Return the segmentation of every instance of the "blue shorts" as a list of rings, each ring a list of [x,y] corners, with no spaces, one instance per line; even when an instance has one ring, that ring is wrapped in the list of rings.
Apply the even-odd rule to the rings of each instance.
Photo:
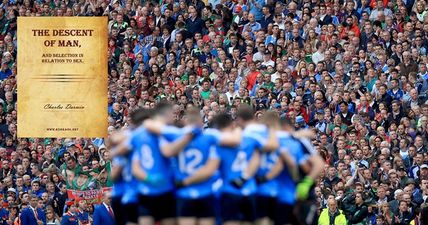
[[[277,202],[276,198],[273,197],[263,196],[258,195],[256,198],[257,213],[257,217],[258,219],[267,217],[273,220],[275,219],[276,201]]]
[[[296,224],[299,224],[294,214],[294,207],[295,206],[287,204],[278,202],[276,204],[275,216],[275,220],[274,218],[275,225]]]
[[[138,219],[139,213],[138,203],[129,203],[131,204],[127,204],[123,205],[123,209],[125,217],[127,222],[138,223]]]
[[[213,219],[216,215],[215,207],[215,200],[214,196],[210,195],[211,196],[208,196],[196,199],[178,198],[177,199],[177,216],[180,217],[189,217],[204,218],[208,218],[212,217]]]
[[[111,205],[115,215],[115,220],[117,225],[125,225],[127,221],[123,210],[123,206],[121,203],[122,195],[118,196],[116,196],[112,197]]]
[[[305,201],[298,201],[294,206],[294,214],[297,221],[301,222],[305,222],[305,224],[312,225],[316,225],[318,221],[318,217],[317,213],[318,209],[317,207],[316,200],[315,199],[310,197],[310,198]]]
[[[139,216],[141,217],[148,216],[153,217],[156,222],[169,218],[176,218],[176,203],[173,192],[169,192],[161,195],[155,196],[149,196],[139,195]]]
[[[223,222],[232,221],[240,221],[251,222],[255,221],[256,217],[256,202],[254,196],[242,196],[231,194],[224,193],[221,197],[221,217]]]

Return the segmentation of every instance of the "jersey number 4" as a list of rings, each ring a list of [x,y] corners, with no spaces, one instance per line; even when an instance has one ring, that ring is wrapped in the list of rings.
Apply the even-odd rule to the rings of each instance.
[[[248,163],[247,158],[247,153],[243,151],[239,151],[234,161],[233,160],[231,171],[234,172],[240,172],[244,170],[247,166]]]

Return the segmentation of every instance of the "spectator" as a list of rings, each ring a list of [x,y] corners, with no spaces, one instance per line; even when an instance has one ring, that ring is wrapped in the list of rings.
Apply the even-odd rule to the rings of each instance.
[[[61,225],[72,225],[79,224],[79,221],[77,215],[77,207],[75,203],[71,200],[70,200],[66,203],[67,207],[68,205],[67,212],[63,217],[61,221]]]
[[[60,221],[58,217],[55,213],[52,207],[48,207],[46,210],[46,224],[49,225],[60,225]]]
[[[38,196],[33,194],[30,198],[30,203],[28,207],[22,210],[22,212],[20,216],[20,220],[22,225],[37,225],[46,224],[46,219],[45,214],[43,210],[37,207],[37,205],[39,200]]]
[[[320,225],[327,225],[332,224],[343,225],[347,224],[347,221],[344,214],[343,215],[342,210],[338,209],[336,200],[332,199],[328,200],[327,208],[322,211],[319,218],[318,223]]]
[[[111,200],[109,195],[107,194],[109,193],[104,193],[103,198],[103,202],[99,205],[95,206],[93,220],[93,224],[95,225],[99,225],[103,224],[107,225],[111,225],[115,224],[114,221],[114,216],[112,208],[110,205]]]
[[[362,193],[356,193],[355,196],[355,208],[350,218],[349,223],[350,224],[362,224],[366,223],[368,212],[367,206],[365,206],[365,200]]]
[[[401,201],[399,204],[399,212],[397,216],[395,218],[396,223],[409,224],[410,222],[413,218],[413,214],[410,212],[408,204],[406,201]]]

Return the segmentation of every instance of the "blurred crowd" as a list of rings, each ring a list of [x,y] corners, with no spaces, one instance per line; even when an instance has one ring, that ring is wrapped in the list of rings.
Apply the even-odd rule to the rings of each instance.
[[[217,113],[226,112],[234,118],[240,104],[248,104],[254,107],[258,118],[270,109],[295,121],[296,128],[314,128],[318,134],[313,144],[327,163],[315,189],[320,213],[330,210],[332,215],[344,216],[350,224],[411,224],[417,224],[428,201],[428,153],[427,149],[428,109],[428,74],[427,63],[428,33],[427,2],[422,0],[380,0],[314,0],[290,1],[255,0],[178,0],[143,1],[63,0],[4,0],[0,5],[1,90],[0,157],[0,185],[3,195],[0,216],[4,224],[13,224],[35,195],[38,199],[37,207],[44,210],[49,223],[63,215],[67,189],[88,190],[111,186],[108,140],[102,139],[21,139],[16,137],[16,51],[16,20],[18,16],[108,16],[109,86],[109,133],[129,125],[129,113],[140,107],[153,108],[158,101],[166,100],[174,104],[173,112],[178,122],[189,105],[199,107],[207,128]],[[83,200],[78,210],[89,212],[91,208]]]

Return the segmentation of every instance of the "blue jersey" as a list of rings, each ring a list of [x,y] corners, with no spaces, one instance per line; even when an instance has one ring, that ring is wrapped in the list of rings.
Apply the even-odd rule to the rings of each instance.
[[[196,137],[180,152],[178,156],[172,159],[172,163],[174,170],[174,176],[176,180],[183,180],[191,176],[202,167],[211,159],[218,159],[218,157],[215,146],[219,143],[220,137],[220,132],[212,129],[208,129]],[[180,188],[181,189],[176,190],[176,195],[181,198],[186,198],[195,199],[205,197],[214,193],[214,186],[219,177],[217,173],[207,180],[201,182]],[[178,134],[174,139],[180,138],[183,134]],[[172,141],[171,138],[166,137],[167,141]]]
[[[122,204],[137,203],[138,201],[138,190],[134,187],[138,186],[138,181],[132,174],[132,162],[133,152],[129,153],[125,160],[125,164],[126,163],[123,167],[122,172],[122,177],[125,183],[124,186],[125,190],[121,200]]]
[[[132,174],[130,170],[131,166],[132,166],[131,163],[132,149],[129,150],[131,150],[127,155],[121,156],[117,156],[112,160],[113,166],[120,167],[122,168],[122,172],[120,177],[115,180],[114,183],[112,191],[112,197],[119,197],[124,195],[124,194],[127,190],[127,182],[131,181],[132,179]],[[128,139],[127,141],[129,141],[130,135],[131,134],[128,130],[125,134],[126,135]]]
[[[280,152],[277,151],[273,152],[262,152],[261,156],[261,160],[259,169],[257,172],[257,176],[266,176],[273,168],[276,164],[279,158],[279,153]],[[276,179],[272,179],[268,181],[259,185],[257,191],[258,195],[269,197],[276,197],[278,192],[278,180]]]
[[[251,195],[256,193],[257,188],[255,178],[251,177],[244,185],[241,189],[237,189],[236,187],[231,184],[232,181],[242,176],[243,172],[247,169],[249,163],[256,149],[261,149],[265,144],[265,140],[266,140],[260,132],[261,130],[265,130],[267,128],[262,125],[251,124],[244,129],[241,143],[237,148],[223,147],[219,146],[218,151],[222,161],[221,162],[220,171],[223,181],[222,192],[232,194],[243,196]]]
[[[256,176],[265,176],[270,172],[277,162],[279,154],[278,151],[272,152],[261,151],[261,156],[260,165],[258,170],[256,174]],[[278,188],[277,185],[277,181],[276,179],[272,179],[262,184],[260,184],[257,188],[257,194],[262,196],[271,197],[276,197]],[[269,132],[266,126],[259,126],[261,127],[256,130],[252,132],[258,132],[256,133],[262,136],[260,137],[267,139],[269,135]]]
[[[287,152],[294,161],[299,165],[305,162],[309,157],[309,155],[302,141],[292,136],[288,133],[283,131],[278,131],[277,135],[279,139],[280,149],[280,153]],[[283,170],[280,174],[277,179],[278,183],[278,201],[284,203],[293,205],[296,201],[295,197],[296,183],[293,179],[289,171],[285,165]]]
[[[115,180],[114,183],[112,191],[112,197],[116,197],[123,196],[124,193],[126,189],[126,183],[123,176],[121,176]],[[124,168],[128,162],[127,163],[126,157],[122,156],[118,156],[114,158],[113,158],[112,162],[113,166],[117,167],[121,167],[123,168],[122,170],[123,172]]]
[[[161,177],[161,182],[154,184],[143,182],[138,182],[138,190],[140,194],[148,196],[154,196],[173,191],[174,187],[172,177],[172,173],[170,165],[170,159],[163,156],[160,149],[160,143],[159,145],[160,138],[156,135],[147,131],[144,127],[140,127],[133,132],[130,143],[133,149],[134,149],[133,160],[139,160],[141,168],[150,176],[154,176]],[[162,130],[162,134],[167,136],[179,132],[177,129],[170,127],[166,127]]]

